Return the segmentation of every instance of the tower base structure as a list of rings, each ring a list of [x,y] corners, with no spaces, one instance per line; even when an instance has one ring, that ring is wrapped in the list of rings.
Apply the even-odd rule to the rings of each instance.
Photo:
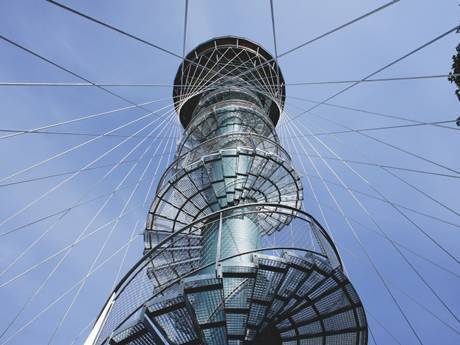
[[[281,256],[253,254],[253,265],[241,266],[226,266],[217,274],[198,275],[182,281],[181,292],[152,300],[143,307],[139,317],[119,330],[113,335],[111,344],[295,344],[365,344],[367,340],[367,328],[363,308],[353,287],[340,269],[333,269],[323,260],[312,254],[296,255],[284,251]],[[160,335],[165,341],[159,342]]]

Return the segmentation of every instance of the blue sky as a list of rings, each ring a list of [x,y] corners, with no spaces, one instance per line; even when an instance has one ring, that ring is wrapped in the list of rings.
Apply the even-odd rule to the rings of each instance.
[[[41,0],[20,0],[0,2],[0,34],[16,41],[94,82],[107,83],[154,83],[171,85],[180,60],[64,11]],[[360,79],[455,26],[459,21],[458,1],[404,0],[358,23],[281,58],[279,62],[287,83]],[[460,336],[417,305],[398,289],[404,291],[458,331],[460,325],[438,302],[387,242],[368,229],[378,230],[345,189],[331,184],[331,189],[349,217],[359,221],[356,230],[383,275],[396,286],[394,292],[425,344],[458,344]],[[405,209],[407,216],[450,252],[460,257],[458,203],[459,179],[400,171],[393,172],[453,210],[449,210],[375,166],[351,165],[390,201],[444,220],[435,220]],[[0,87],[0,129],[29,129],[128,106],[125,102],[95,87]],[[362,83],[332,100],[333,104],[388,114],[423,122],[453,120],[460,114],[454,88],[445,78],[420,80]],[[110,168],[94,170],[80,174],[30,207],[24,208],[70,175],[0,187],[1,214],[0,234],[71,206],[83,198],[89,199],[111,192],[132,167],[131,163],[122,165],[93,188]],[[311,182],[324,208],[329,230],[336,240],[349,274],[370,314],[369,320],[378,344],[397,344],[379,324],[383,324],[402,344],[416,344],[416,340],[391,301],[320,180],[312,176]],[[29,134],[0,140],[1,167],[0,184],[80,169],[123,140],[117,136],[102,138],[4,182],[5,177],[90,139],[79,136]],[[184,1],[112,0],[96,1],[62,1],[70,6],[181,55],[183,38]],[[140,234],[152,194],[143,202],[152,180],[155,185],[176,143],[177,128],[170,121],[158,139],[142,143],[128,159],[139,158],[151,143],[151,148],[129,176],[125,183],[91,225],[89,232],[117,217],[145,167],[147,172],[132,200],[129,213],[119,222],[99,260],[99,264],[126,243],[137,221]],[[228,34],[247,37],[274,52],[269,0],[214,1],[190,0],[186,52],[209,38]],[[278,52],[282,53],[385,3],[377,0],[324,1],[274,0]],[[85,275],[109,231],[108,226],[76,246],[48,284],[0,340],[0,345],[43,309]],[[456,170],[460,169],[457,131],[432,125],[368,132],[372,136]],[[54,340],[55,344],[70,344],[98,312],[109,294],[123,255],[122,251],[89,279]],[[355,133],[318,137],[342,158],[456,175],[450,171],[408,155]],[[0,276],[0,285],[74,241],[106,199],[101,198],[71,211],[7,272]],[[360,200],[390,237],[457,274],[459,266],[389,204],[358,194]],[[82,82],[76,78],[0,40],[0,82]],[[404,121],[324,105],[292,122],[304,134],[344,130],[339,124],[353,128],[364,128],[408,124]],[[379,74],[374,78],[448,74],[459,35],[452,34]],[[2,331],[61,257],[57,257],[0,289]],[[459,278],[438,268],[406,251],[409,259],[455,313],[460,313]],[[9,344],[46,344],[72,298],[70,293],[12,339]],[[0,238],[0,271],[5,268],[56,221],[55,216]],[[305,139],[293,142],[281,127],[279,134],[304,179],[305,197],[304,208],[324,223],[306,179],[316,172],[309,160],[296,152],[304,145],[308,153],[315,153]],[[347,85],[287,86],[286,112],[294,117],[313,104],[296,98],[322,101]],[[58,127],[53,130],[87,133],[104,133],[142,115],[138,108]],[[146,106],[153,110],[170,105],[171,88],[116,87],[112,90],[135,102],[159,101]],[[376,196],[375,192],[340,162],[329,160],[330,165],[350,188]],[[123,144],[96,164],[116,163],[140,142],[139,138]],[[121,271],[126,272],[142,253],[142,236],[136,236]],[[146,118],[122,129],[117,134],[148,133],[155,125],[139,131],[150,122]],[[312,157],[323,178],[338,182],[320,158]],[[310,142],[322,156],[333,157],[319,141],[310,137]],[[156,147],[164,154],[147,164]]]

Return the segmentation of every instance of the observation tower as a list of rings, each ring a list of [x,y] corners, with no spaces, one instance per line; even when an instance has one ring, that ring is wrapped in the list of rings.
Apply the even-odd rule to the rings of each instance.
[[[175,158],[160,180],[146,223],[144,255],[118,284],[98,317],[86,344],[337,344],[346,345],[367,344],[367,324],[364,310],[357,293],[344,273],[340,257],[330,236],[312,216],[301,210],[304,193],[300,177],[293,166],[289,155],[281,146],[275,129],[283,111],[285,92],[283,76],[274,58],[260,46],[243,38],[221,37],[202,43],[186,56],[179,68],[174,82],[173,97],[176,110],[184,130]]]

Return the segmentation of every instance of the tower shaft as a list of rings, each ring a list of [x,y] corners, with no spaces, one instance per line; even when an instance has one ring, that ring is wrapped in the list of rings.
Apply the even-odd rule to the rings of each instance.
[[[189,139],[187,144],[202,159],[208,156],[225,155],[221,160],[216,160],[211,163],[209,173],[214,182],[212,194],[217,196],[218,205],[219,209],[246,203],[255,203],[259,201],[257,197],[251,197],[250,191],[244,190],[244,182],[253,171],[253,157],[249,151],[242,155],[237,149],[247,147],[252,135],[258,135],[262,142],[251,142],[250,149],[255,150],[264,150],[263,140],[271,140],[274,145],[279,145],[275,130],[263,104],[271,103],[266,96],[259,96],[249,89],[250,85],[245,87],[229,81],[225,86],[207,92],[201,96],[199,103],[195,109],[186,135]],[[233,256],[258,249],[261,241],[261,231],[251,215],[242,215],[236,216],[231,214],[223,220],[210,224],[203,232],[201,258],[200,265],[206,265],[221,258]],[[223,265],[230,265],[239,264],[246,265],[252,262],[249,254],[225,261]],[[211,266],[203,271],[210,273],[215,268]],[[214,197],[210,195],[206,202],[212,203]],[[208,123],[212,121],[212,126],[206,125],[202,122]],[[212,145],[201,145],[210,141]],[[259,97],[263,97],[263,103]]]

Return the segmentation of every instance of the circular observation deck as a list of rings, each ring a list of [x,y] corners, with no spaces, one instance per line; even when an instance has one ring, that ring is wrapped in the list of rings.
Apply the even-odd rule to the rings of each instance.
[[[259,45],[244,38],[229,36],[225,36],[207,41],[199,45],[186,56],[179,68],[174,81],[173,96],[176,111],[184,128],[188,126],[193,116],[195,109],[199,103],[202,95],[207,92],[225,86],[236,86],[255,92],[258,96],[275,127],[285,104],[285,83],[282,73],[273,56],[266,50]]]

